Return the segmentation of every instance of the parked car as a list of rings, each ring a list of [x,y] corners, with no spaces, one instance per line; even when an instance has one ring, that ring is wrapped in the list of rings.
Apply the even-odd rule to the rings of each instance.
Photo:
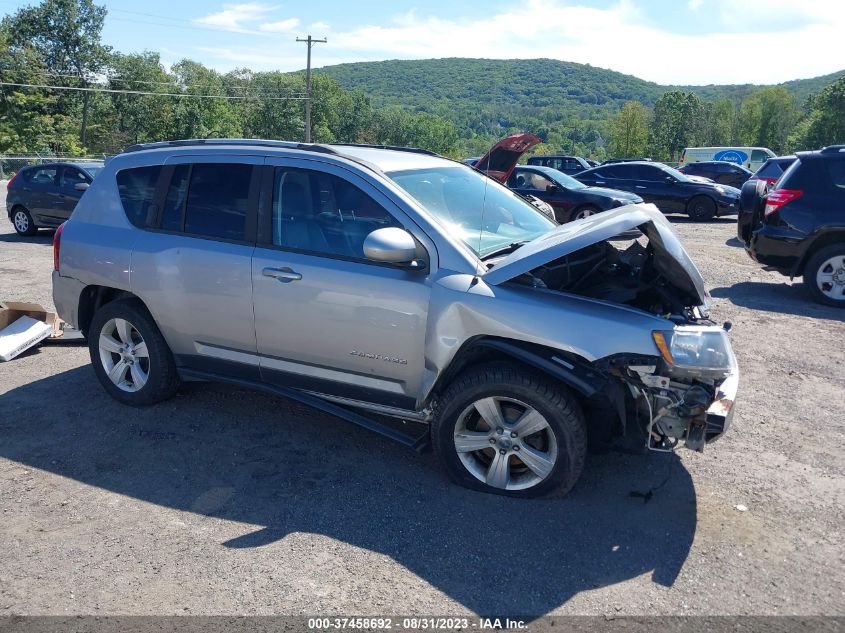
[[[651,162],[625,162],[616,164],[603,165],[577,175],[578,180],[590,186],[609,187],[636,194],[643,198],[646,202],[652,202],[664,213],[685,213],[694,220],[708,220],[714,217],[736,213],[740,191],[729,186],[693,180],[681,173],[661,163]]]
[[[688,176],[699,176],[709,179],[714,182],[731,186],[737,188],[741,188],[744,183],[752,176],[752,172],[743,166],[724,161],[700,161],[679,166],[677,170]]]
[[[775,156],[774,152],[764,147],[688,147],[683,150],[679,161],[681,165],[702,161],[722,161],[734,163],[743,166],[752,171],[756,170],[768,159]]]
[[[550,205],[554,210],[555,219],[560,223],[589,216],[602,211],[633,203],[642,203],[643,199],[636,195],[622,191],[597,187],[589,187],[556,169],[548,167],[530,165],[516,167],[507,182],[508,187],[520,194],[536,196]]]
[[[110,160],[54,239],[53,299],[60,316],[86,335],[93,369],[105,390],[120,403],[148,406],[173,396],[182,380],[221,381],[259,389],[300,401],[416,448],[430,442],[444,468],[457,483],[484,491],[524,497],[571,490],[584,468],[588,440],[602,441],[626,431],[657,451],[682,445],[697,451],[723,434],[732,416],[739,373],[726,331],[707,320],[708,295],[701,277],[668,221],[651,205],[629,205],[565,225],[556,225],[515,193],[472,168],[425,151],[394,148],[214,139],[138,145]],[[419,437],[410,437],[382,421],[386,415],[426,429]],[[615,244],[616,235],[635,229],[643,234],[637,242]]]
[[[621,163],[630,162],[650,162],[653,160],[648,157],[632,157],[628,158],[612,158],[604,160],[600,165],[605,165]]]
[[[786,156],[770,158],[757,169],[752,175],[750,179],[755,180],[762,180],[770,184],[774,184],[782,175],[786,170],[797,158],[793,155]]]
[[[791,278],[802,277],[809,294],[818,302],[845,309],[845,145],[838,145],[811,152],[800,152],[772,190],[762,181],[757,181],[757,194],[750,203],[744,203],[738,222],[738,235],[752,259]]]
[[[22,236],[31,236],[36,234],[39,228],[55,228],[69,218],[77,203],[94,178],[103,169],[103,162],[62,163],[47,163],[24,167],[7,183],[6,207],[8,216],[18,234]]]
[[[527,163],[531,165],[550,167],[568,175],[572,175],[590,168],[591,166],[586,159],[576,156],[559,156],[533,156],[528,158]]]
[[[589,158],[585,158],[585,161],[588,163],[589,167],[596,167],[600,165],[601,164],[597,161]]]

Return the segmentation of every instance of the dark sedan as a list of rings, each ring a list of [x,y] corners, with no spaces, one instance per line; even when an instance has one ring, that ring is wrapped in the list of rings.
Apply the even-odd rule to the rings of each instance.
[[[98,172],[103,168],[103,164],[94,162],[78,163],[62,162],[41,164],[22,168],[7,184],[6,205],[8,216],[18,234],[24,236],[34,236],[39,228],[56,228],[69,218],[77,203]]]
[[[648,202],[655,204],[664,214],[675,213],[684,213],[694,220],[708,220],[718,215],[737,214],[740,190],[729,186],[708,182],[695,181],[680,172],[661,163],[651,162],[625,162],[605,165],[585,171],[575,176],[578,180],[590,186],[609,187],[638,195]]]
[[[739,188],[751,177],[753,172],[743,166],[725,161],[701,161],[684,164],[677,170],[689,176],[699,176],[708,178],[717,183]]]
[[[638,203],[644,201],[639,196],[623,191],[597,187],[589,187],[575,179],[551,167],[529,165],[516,167],[506,183],[509,188],[525,196],[535,196],[553,207],[556,221],[562,223],[589,216],[602,211],[632,203]]]

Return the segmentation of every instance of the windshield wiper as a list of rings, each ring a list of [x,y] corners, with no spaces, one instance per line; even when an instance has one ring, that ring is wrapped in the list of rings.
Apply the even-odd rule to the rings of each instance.
[[[481,257],[481,260],[484,261],[497,256],[507,254],[512,252],[516,250],[527,243],[531,240],[524,240],[522,241],[512,242],[506,246],[496,249],[488,253]]]

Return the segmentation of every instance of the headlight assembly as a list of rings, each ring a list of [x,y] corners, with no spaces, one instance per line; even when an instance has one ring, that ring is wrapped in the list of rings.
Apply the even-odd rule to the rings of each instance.
[[[690,374],[715,378],[727,376],[737,364],[726,332],[721,328],[713,326],[680,326],[672,330],[652,332],[653,339],[662,357],[669,367]]]

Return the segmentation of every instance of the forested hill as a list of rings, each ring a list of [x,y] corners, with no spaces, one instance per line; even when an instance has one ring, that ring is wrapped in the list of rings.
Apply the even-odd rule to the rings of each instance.
[[[550,107],[595,119],[606,117],[606,110],[619,108],[625,101],[636,100],[650,106],[667,90],[678,89],[694,92],[707,101],[724,97],[742,98],[758,86],[748,85],[664,86],[629,75],[588,65],[549,59],[504,60],[448,58],[425,60],[395,60],[344,64],[325,67],[316,71],[334,78],[345,88],[363,90],[377,106],[399,105],[448,114],[460,124],[463,109],[472,108],[482,112],[495,103],[499,115],[504,107],[531,117]],[[845,70],[825,76],[787,82],[781,85],[794,95],[797,103],[802,104],[805,99],[844,74]]]

